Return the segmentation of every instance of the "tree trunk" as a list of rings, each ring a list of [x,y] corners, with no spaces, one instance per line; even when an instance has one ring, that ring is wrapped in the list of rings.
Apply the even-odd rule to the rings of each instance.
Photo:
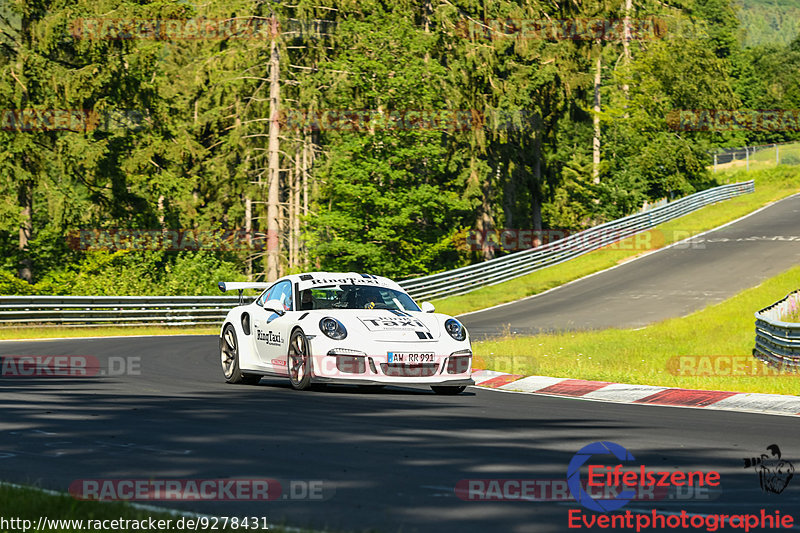
[[[303,163],[303,173],[302,177],[303,181],[303,215],[308,216],[309,194],[309,173],[311,170],[310,166],[311,160],[311,146],[309,137],[307,135],[304,140]]]
[[[279,245],[282,250],[288,250],[289,246],[287,236],[288,233],[287,228],[287,210],[289,203],[288,201],[284,201],[283,195],[281,190],[278,213],[278,227]],[[277,277],[279,278],[285,275],[285,264],[282,255],[278,255],[278,266]],[[289,185],[291,185],[291,169],[289,169]]]
[[[310,171],[310,155],[309,157],[310,145],[308,135],[304,135],[303,146],[302,172],[301,176],[302,180],[302,214],[304,218],[308,216],[309,184],[308,175]],[[306,246],[305,239],[300,241],[301,253],[301,264],[304,269],[309,265],[308,251]]]
[[[165,227],[165,219],[164,206],[165,198],[163,194],[158,195],[157,203],[158,217],[159,225],[162,231],[166,229]]]
[[[18,272],[18,276],[29,283],[32,283],[32,263],[31,259],[27,254],[29,250],[29,242],[32,238],[33,228],[32,216],[33,206],[33,187],[31,182],[26,181],[20,186],[18,199],[20,207],[22,207],[22,221],[19,231],[19,247],[22,257],[20,261]]]
[[[482,199],[476,219],[476,227],[478,234],[482,236],[481,251],[484,260],[489,260],[495,257],[494,240],[495,222],[492,215],[492,205],[490,200],[491,190],[491,177],[487,176],[485,180],[481,181],[478,172],[476,163],[473,159],[470,180],[473,183],[478,183],[480,187]]]
[[[600,183],[600,178],[599,174],[600,170],[600,121],[601,101],[600,92],[602,77],[601,79],[602,59],[602,47],[598,44],[598,51],[594,81],[594,90],[593,121],[594,125],[593,148],[593,165],[592,169],[593,181],[596,185]]]
[[[298,214],[296,208],[296,196],[298,192],[298,176],[300,165],[300,155],[298,151],[294,156],[289,182],[288,205],[288,222],[287,226],[288,232],[289,262],[289,268],[292,269],[297,266],[297,243],[295,229],[296,221]]]
[[[248,281],[253,281],[253,256],[252,252],[253,248],[253,242],[252,233],[253,229],[252,220],[252,199],[249,195],[245,197],[245,229],[247,248],[246,271]]]
[[[490,191],[490,184],[486,182],[482,188],[484,192],[482,203],[481,212],[478,221],[478,229],[481,235],[485,235],[482,245],[482,252],[484,260],[492,260],[495,256],[495,238],[494,240],[495,224],[491,212],[491,204],[488,198],[488,194]]]
[[[293,187],[293,213],[291,231],[291,235],[294,251],[294,261],[293,266],[296,268],[300,266],[300,241],[299,237],[300,233],[300,190],[302,163],[302,157],[299,150],[295,156],[295,171]]]
[[[33,282],[32,261],[29,253],[29,242],[32,238],[33,230],[33,194],[34,184],[32,180],[22,181],[18,190],[18,204],[22,209],[22,219],[19,231],[19,248],[21,257],[18,269],[18,276],[29,283]],[[24,8],[20,23],[20,32],[19,36],[22,42],[19,50],[31,50],[33,46],[33,35],[31,29],[31,20],[28,14],[28,10]],[[35,167],[28,155],[23,154],[22,163],[32,175],[36,176]],[[29,94],[25,87],[19,106],[25,108],[28,104]]]
[[[542,136],[544,135],[542,122],[538,113],[534,117],[534,126],[535,130],[534,137],[534,149],[533,180],[530,188],[532,205],[532,217],[533,227],[536,236],[533,243],[534,247],[540,246],[543,243],[540,237],[542,229],[542,216],[541,212],[542,204],[542,168],[541,164],[542,156]]]
[[[426,34],[430,33],[430,23],[431,15],[433,11],[432,6],[430,0],[425,0],[423,7],[423,29]],[[424,62],[427,64],[430,60],[430,53],[427,49],[424,58]]]
[[[308,155],[309,161],[307,167],[308,179],[309,177],[307,200],[310,203],[315,198],[319,198],[319,185],[317,181],[313,179],[314,166],[320,142],[319,137],[319,132],[308,130]],[[318,255],[312,260],[309,253],[309,264],[313,264],[317,270],[322,270],[321,259]],[[307,214],[308,212],[308,202],[306,205]]]
[[[268,149],[269,167],[267,208],[267,281],[275,281],[279,276],[280,266],[279,213],[280,189],[279,141],[280,126],[279,122],[280,104],[279,65],[279,53],[277,39],[274,35],[271,42],[270,77],[270,112]]]
[[[631,32],[630,21],[630,15],[632,8],[632,0],[625,0],[625,13],[623,21],[624,31],[623,45],[624,57],[624,65],[627,67],[630,63],[631,56],[630,49]],[[629,86],[626,81],[622,86],[622,90],[626,101],[629,99]],[[627,70],[624,74],[627,76]]]
[[[516,184],[515,173],[511,173],[503,183],[503,209],[504,219],[503,228],[510,229],[514,227],[514,209],[516,204],[515,200],[516,194]],[[501,178],[501,164],[497,164],[496,176],[498,180]],[[513,250],[504,250],[507,251],[515,251]],[[508,164],[505,168],[508,169]]]

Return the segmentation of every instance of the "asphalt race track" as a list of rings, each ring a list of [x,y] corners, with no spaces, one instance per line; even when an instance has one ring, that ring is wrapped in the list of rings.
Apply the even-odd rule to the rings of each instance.
[[[800,480],[797,475],[780,495],[763,493],[755,469],[745,469],[741,460],[767,453],[766,446],[778,443],[785,459],[800,467],[800,428],[795,418],[719,411],[616,404],[498,392],[473,387],[458,397],[440,397],[423,388],[390,388],[374,393],[347,386],[297,393],[283,381],[264,379],[256,386],[226,386],[220,372],[217,338],[208,336],[0,342],[0,355],[71,355],[96,357],[103,369],[125,370],[111,375],[64,378],[0,378],[0,479],[62,491],[79,479],[222,479],[267,478],[279,480],[287,496],[290,488],[322,483],[322,498],[282,499],[272,501],[168,502],[159,505],[221,516],[266,516],[270,522],[344,531],[463,532],[566,532],[569,511],[584,509],[568,497],[555,501],[463,501],[454,490],[462,479],[564,480],[570,460],[579,449],[595,441],[615,441],[633,454],[637,462],[655,470],[717,470],[722,474],[720,490],[673,499],[629,503],[623,510],[644,513],[654,508],[669,512],[716,513],[800,512]],[[463,318],[473,333],[490,334],[509,322],[517,330],[575,327],[634,326],[685,313],[727,297],[799,262],[800,241],[771,239],[800,235],[800,195],[706,236],[705,245],[660,252],[535,298]]]
[[[611,327],[639,327],[668,318],[687,315],[710,304],[717,303],[782,272],[800,263],[800,195],[795,195],[733,224],[713,231],[679,246],[660,251],[540,295],[489,310],[466,314],[460,318],[474,338],[497,335],[510,326],[510,331],[524,334],[567,329],[601,329]]]
[[[133,373],[114,377],[14,379],[0,380],[0,478],[65,491],[73,481],[84,479],[159,479],[274,478],[287,487],[291,481],[323,481],[324,500],[307,501],[171,503],[167,506],[223,516],[264,515],[272,522],[348,531],[473,531],[554,532],[566,530],[569,509],[581,509],[576,502],[462,501],[454,493],[457,482],[467,479],[511,479],[564,480],[569,459],[583,446],[601,439],[626,446],[640,464],[659,469],[717,469],[722,475],[722,492],[707,495],[711,500],[691,501],[630,502],[626,508],[637,510],[658,509],[707,513],[800,509],[800,482],[791,483],[782,494],[762,494],[756,471],[743,468],[742,458],[765,454],[767,445],[778,443],[787,459],[800,459],[800,427],[793,418],[728,412],[614,404],[506,393],[472,388],[459,397],[439,397],[424,389],[389,388],[375,394],[348,387],[308,392],[292,391],[286,383],[264,379],[259,386],[226,386],[219,368],[216,337],[181,336],[156,338],[97,339],[0,343],[0,355],[93,355],[105,369],[110,357],[135,362]]]

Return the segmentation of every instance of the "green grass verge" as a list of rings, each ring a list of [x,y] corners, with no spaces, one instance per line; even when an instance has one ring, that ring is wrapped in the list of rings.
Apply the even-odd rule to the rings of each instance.
[[[750,171],[776,167],[776,154],[774,148],[764,148],[749,156]],[[782,165],[795,165],[800,164],[800,142],[778,146],[778,156]],[[737,172],[746,169],[747,162],[743,155],[738,155],[739,159],[722,164],[717,165],[717,173],[724,173]],[[713,165],[707,168],[713,170]]]
[[[800,286],[800,267],[795,267],[755,287],[746,290],[732,298],[684,317],[666,320],[638,330],[611,329],[585,332],[566,332],[528,337],[508,336],[474,344],[475,367],[526,375],[537,375],[685,388],[800,395],[800,373],[778,373],[751,356],[754,340],[754,313],[779,300]],[[713,356],[726,356],[719,367]],[[735,368],[727,363],[736,361]],[[699,358],[682,356],[712,356]]]
[[[785,158],[800,158],[800,143],[791,143],[793,144],[780,145],[778,148],[778,157],[782,160]],[[751,156],[751,160],[754,160],[758,162],[766,162],[774,164],[775,162],[775,148],[768,148],[766,149],[760,150]]]
[[[561,264],[552,266],[504,283],[480,289],[464,295],[449,297],[433,301],[438,312],[455,315],[478,310],[530,296],[616,265],[648,252],[681,240],[689,236],[709,230],[745,215],[767,204],[800,191],[800,168],[783,166],[767,170],[733,174],[723,182],[730,183],[755,179],[756,192],[708,206],[675,220],[662,224],[651,230]]]
[[[51,527],[42,529],[48,533],[55,532],[71,533],[79,531],[101,533],[111,531],[142,531],[147,529],[137,528],[129,523],[120,523],[115,526],[108,522],[105,527],[89,527],[88,520],[112,521],[117,520],[164,520],[160,525],[172,527],[158,527],[149,531],[212,531],[213,522],[206,528],[184,527],[178,530],[176,522],[182,518],[166,512],[160,512],[140,510],[121,502],[102,502],[79,501],[66,494],[60,495],[51,494],[30,488],[12,487],[0,484],[0,517],[8,522],[11,518],[30,521],[28,532],[37,527],[41,516],[53,520],[84,520],[82,529],[73,524],[61,524],[62,527]],[[20,533],[24,530],[21,523],[0,523],[0,533]],[[220,522],[214,531],[223,532],[243,531],[243,528],[233,528],[230,524],[225,529]],[[269,531],[281,533],[288,530],[282,526],[270,526]],[[268,514],[265,520],[270,523]],[[118,527],[126,524],[130,527]]]
[[[0,340],[23,339],[39,339],[71,337],[120,336],[145,335],[211,334],[215,335],[219,333],[220,328],[215,326],[173,326],[169,327],[149,326],[141,327],[36,327],[0,328]]]

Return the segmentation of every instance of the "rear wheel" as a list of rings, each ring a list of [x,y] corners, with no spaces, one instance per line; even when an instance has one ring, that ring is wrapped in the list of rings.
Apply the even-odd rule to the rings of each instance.
[[[455,395],[459,394],[465,390],[467,386],[430,386],[434,393],[441,395]]]
[[[243,373],[240,368],[238,344],[234,327],[230,324],[227,324],[224,329],[220,341],[221,366],[226,382],[234,384],[256,384],[260,381],[261,375]]]
[[[302,331],[298,329],[293,332],[290,338],[288,354],[288,367],[291,386],[295,389],[302,390],[309,388],[311,381],[311,373],[312,365],[309,347],[307,338]]]

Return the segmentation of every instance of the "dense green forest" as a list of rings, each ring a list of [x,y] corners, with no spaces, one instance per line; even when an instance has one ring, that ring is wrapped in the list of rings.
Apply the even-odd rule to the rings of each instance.
[[[743,45],[748,47],[763,45],[789,45],[800,33],[800,4],[795,0],[738,0],[735,5],[741,25],[742,35],[741,40]]]
[[[795,110],[800,108],[800,39],[746,42],[743,23],[758,18],[729,0],[626,1],[340,0],[253,1],[7,0],[0,8],[0,189],[1,294],[210,294],[217,279],[272,279],[281,274],[311,269],[354,270],[405,278],[461,266],[503,253],[486,244],[473,246],[468,236],[501,228],[577,230],[637,211],[645,201],[681,196],[714,185],[709,153],[718,148],[798,139],[797,128],[677,128],[674,117],[686,110]]]

